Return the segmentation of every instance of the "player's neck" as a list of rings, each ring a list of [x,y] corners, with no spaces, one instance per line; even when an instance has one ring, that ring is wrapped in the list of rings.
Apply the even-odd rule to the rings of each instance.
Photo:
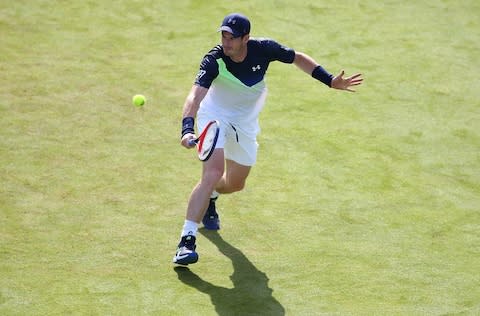
[[[239,52],[239,53],[234,56],[230,56],[230,59],[236,63],[240,63],[243,62],[247,55],[247,46],[245,46],[245,48]]]

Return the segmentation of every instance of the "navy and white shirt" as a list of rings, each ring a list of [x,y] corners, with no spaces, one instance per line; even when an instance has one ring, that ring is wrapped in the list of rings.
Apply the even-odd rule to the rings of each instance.
[[[247,44],[247,56],[242,62],[236,63],[225,55],[221,45],[215,46],[203,59],[200,65],[200,69],[195,80],[195,84],[209,89],[200,105],[199,114],[207,114],[213,118],[219,118],[237,125],[245,132],[254,136],[259,131],[258,122],[258,116],[264,105],[267,91],[264,78],[270,62],[277,61],[285,63],[293,63],[295,56],[295,51],[278,43],[271,39],[257,39],[251,38]]]

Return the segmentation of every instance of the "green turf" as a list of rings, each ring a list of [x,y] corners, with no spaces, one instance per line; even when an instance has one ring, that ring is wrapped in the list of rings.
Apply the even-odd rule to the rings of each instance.
[[[319,315],[480,315],[480,87],[477,73],[480,66],[480,6],[478,1],[340,1],[114,1],[0,1],[0,315],[9,315]],[[219,198],[222,226],[219,234],[202,232],[198,237],[199,263],[188,269],[174,269],[171,261],[183,221],[187,198],[201,171],[193,153],[179,147],[181,109],[203,54],[220,41],[216,29],[224,14],[239,10],[251,17],[254,36],[268,36],[314,57],[330,71],[363,72],[366,82],[353,94],[330,90],[289,65],[273,63],[267,78],[270,95],[261,119],[259,159],[243,192]],[[147,96],[147,104],[139,109],[130,103],[136,93]]]

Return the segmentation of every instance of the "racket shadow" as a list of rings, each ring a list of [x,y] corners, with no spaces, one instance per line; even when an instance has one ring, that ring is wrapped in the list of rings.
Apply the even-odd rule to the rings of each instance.
[[[231,260],[233,265],[234,271],[230,277],[234,287],[228,288],[217,286],[203,279],[187,267],[175,267],[174,269],[178,276],[178,279],[187,285],[209,295],[218,315],[285,315],[285,309],[272,295],[273,290],[268,285],[269,280],[266,274],[256,268],[240,250],[234,247],[223,239],[216,231],[208,231],[203,229],[199,231],[208,239],[217,246],[220,252]],[[214,267],[210,267],[213,272],[214,274]]]

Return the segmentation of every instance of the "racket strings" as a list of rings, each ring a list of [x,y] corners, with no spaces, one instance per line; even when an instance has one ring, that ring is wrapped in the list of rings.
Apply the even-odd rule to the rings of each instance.
[[[214,123],[206,127],[205,133],[203,139],[202,139],[198,149],[199,155],[200,160],[206,160],[211,154],[216,144],[216,140],[218,136],[218,129],[219,131],[218,123]]]

